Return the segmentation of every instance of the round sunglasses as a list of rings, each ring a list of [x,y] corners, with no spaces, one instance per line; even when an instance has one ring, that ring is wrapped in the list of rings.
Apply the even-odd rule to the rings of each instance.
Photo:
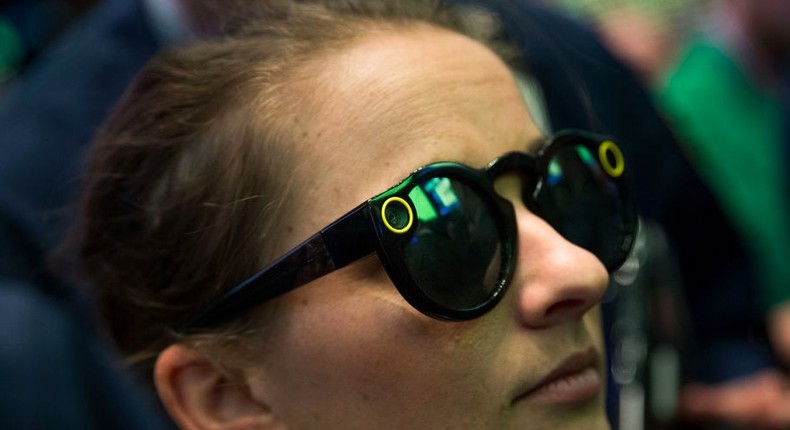
[[[511,152],[496,159],[483,169],[475,169],[459,163],[443,162],[429,164],[417,170],[395,186],[361,204],[235,287],[189,319],[186,330],[214,327],[238,317],[255,306],[328,274],[375,252],[401,295],[420,312],[439,319],[460,321],[479,317],[494,307],[504,294],[515,271],[518,242],[515,213],[512,204],[494,190],[494,181],[503,174],[514,173],[522,179],[522,200],[528,209],[542,218],[567,240],[593,253],[611,273],[623,263],[631,249],[636,234],[637,216],[627,194],[623,178],[625,162],[619,147],[609,139],[578,131],[566,131],[557,134],[535,154]]]

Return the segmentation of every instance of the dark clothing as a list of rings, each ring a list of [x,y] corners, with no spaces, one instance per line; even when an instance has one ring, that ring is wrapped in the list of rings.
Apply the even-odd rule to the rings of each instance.
[[[69,32],[43,55],[0,99],[0,230],[0,276],[24,280],[59,296],[66,294],[63,290],[53,291],[53,283],[45,274],[45,256],[57,242],[72,218],[86,149],[95,132],[132,77],[157,49],[158,43],[148,26],[140,2],[130,0],[112,0],[101,3],[75,24]]]
[[[84,297],[60,283],[46,271],[46,256],[56,244],[72,219],[86,149],[96,130],[133,76],[157,49],[159,44],[149,27],[141,4],[135,0],[110,0],[98,4],[0,96],[0,280],[0,361],[0,429],[165,429],[165,421],[126,372],[117,367],[119,359],[97,334],[94,313]]]
[[[42,294],[31,285],[0,280],[0,358],[0,428],[33,430],[42,429],[148,429],[153,430],[167,428],[153,411],[153,400],[145,396],[127,375],[117,367],[119,360],[99,338],[90,318],[75,313],[73,308],[65,309],[62,304]]]

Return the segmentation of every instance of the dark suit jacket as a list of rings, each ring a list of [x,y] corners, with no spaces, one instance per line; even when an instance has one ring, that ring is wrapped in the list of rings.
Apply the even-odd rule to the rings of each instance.
[[[148,429],[152,430],[168,428],[155,412],[154,400],[146,395],[118,366],[119,360],[100,339],[90,318],[76,312],[76,307],[64,307],[62,303],[47,296],[31,285],[0,279],[0,357],[0,428],[36,430],[41,429]]]
[[[96,130],[135,73],[146,62],[159,46],[138,0],[109,0],[100,3],[81,19],[0,97],[0,276],[24,280],[48,290],[55,288],[45,272],[45,256],[58,241],[73,213],[85,151]],[[60,295],[69,294],[59,290],[50,292]]]

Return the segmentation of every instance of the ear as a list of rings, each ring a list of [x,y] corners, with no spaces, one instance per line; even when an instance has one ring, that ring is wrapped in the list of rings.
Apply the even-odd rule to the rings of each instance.
[[[287,429],[285,425],[276,418],[269,407],[253,397],[246,383],[231,380],[225,373],[210,361],[192,349],[180,344],[174,344],[162,351],[157,359],[154,370],[154,380],[157,391],[166,409],[175,422],[182,429],[197,430],[211,429],[232,430],[240,429],[279,430]]]

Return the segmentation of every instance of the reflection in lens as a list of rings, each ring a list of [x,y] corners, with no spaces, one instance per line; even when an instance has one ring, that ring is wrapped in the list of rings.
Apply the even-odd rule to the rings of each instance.
[[[432,196],[431,202],[435,205],[437,212],[441,215],[445,215],[454,209],[459,205],[458,197],[450,179],[446,178],[432,178],[420,186],[424,188],[425,192]]]
[[[587,147],[579,145],[565,147],[555,153],[549,161],[546,174],[536,197],[537,205],[541,215],[545,219],[566,239],[592,252],[610,269],[621,262],[624,252],[622,248],[624,232],[627,228],[624,212],[622,197],[616,184],[603,170]]]
[[[416,208],[418,223],[413,237],[404,250],[404,257],[410,274],[420,288],[430,299],[443,306],[455,309],[467,309],[474,308],[488,301],[496,288],[501,272],[501,257],[500,234],[491,208],[475,189],[457,180],[442,177],[427,180],[413,189],[409,195]]]

